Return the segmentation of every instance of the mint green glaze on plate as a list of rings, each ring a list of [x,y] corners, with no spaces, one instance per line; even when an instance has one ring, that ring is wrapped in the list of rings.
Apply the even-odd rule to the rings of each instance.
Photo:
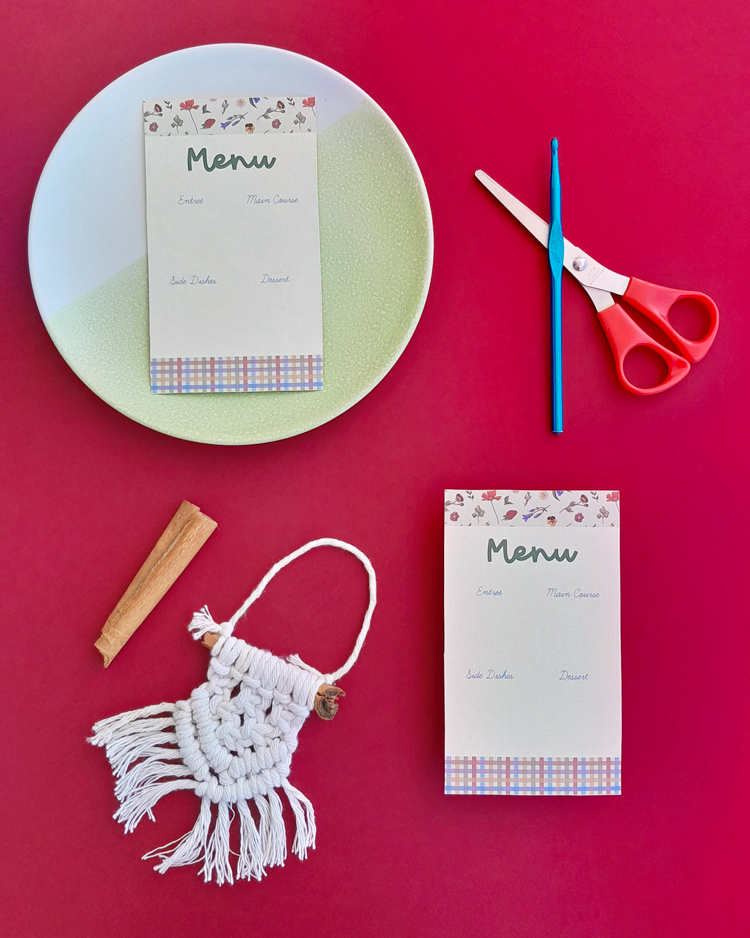
[[[405,347],[418,322],[426,298],[432,266],[432,226],[427,194],[413,156],[390,120],[372,101],[366,99],[323,131],[318,136],[319,195],[324,337],[324,390],[311,392],[152,395],[149,386],[147,264],[145,256],[45,320],[49,333],[69,365],[96,394],[124,414],[156,430],[185,439],[220,444],[260,443],[300,434],[337,416],[366,395],[388,372]]]

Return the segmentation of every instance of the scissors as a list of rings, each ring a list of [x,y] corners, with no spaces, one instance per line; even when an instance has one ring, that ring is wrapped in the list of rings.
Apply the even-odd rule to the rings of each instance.
[[[619,380],[628,391],[638,395],[650,395],[666,391],[687,376],[691,364],[700,361],[711,347],[718,329],[719,313],[715,302],[705,294],[668,288],[614,273],[564,238],[564,267],[577,279],[592,301],[613,352]],[[629,381],[624,370],[625,357],[636,347],[647,347],[661,357],[667,366],[667,377],[655,387],[641,388]],[[474,175],[527,229],[546,248],[548,244],[549,225],[485,173],[479,169]],[[677,301],[688,298],[705,308],[710,325],[707,333],[701,340],[690,340],[681,335],[669,322],[668,313]],[[677,354],[659,343],[640,327],[614,298],[612,294],[622,297],[661,329],[681,354]]]

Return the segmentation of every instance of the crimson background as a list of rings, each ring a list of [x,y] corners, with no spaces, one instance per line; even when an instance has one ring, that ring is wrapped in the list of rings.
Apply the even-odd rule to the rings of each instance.
[[[747,477],[748,49],[750,7],[740,0],[599,0],[582,4],[425,0],[407,3],[199,0],[13,0],[3,11],[2,370],[3,609],[5,672],[2,744],[3,849],[0,853],[3,931],[7,935],[430,935],[739,936],[747,933],[748,740]],[[53,347],[36,310],[28,276],[25,239],[34,186],[54,143],[80,108],[105,85],[133,66],[181,47],[227,40],[275,45],[314,57],[351,78],[378,101],[401,129],[422,169],[434,212],[436,252],[431,292],[417,333],[390,374],[363,402],[327,425],[294,439],[256,447],[220,448],[172,439],[135,424],[100,401],[72,373]],[[607,798],[446,798],[442,793],[442,491],[445,486],[622,489],[623,796]],[[192,867],[157,876],[140,855],[186,830],[196,816],[193,796],[171,796],[128,838],[114,821],[112,781],[103,754],[83,742],[94,720],[133,707],[184,697],[205,676],[205,652],[188,639],[184,624],[203,602],[226,619],[274,560],[319,535],[348,539],[370,555],[379,574],[380,600],[365,651],[344,684],[349,694],[333,724],[311,719],[302,731],[292,779],[314,802],[319,824],[318,849],[304,865],[293,858],[261,883],[203,886]],[[715,347],[679,387],[649,400],[622,391],[589,301],[570,277],[565,283],[566,426],[560,439],[549,433],[548,273],[544,253],[471,177],[481,166],[544,216],[547,212],[548,140],[560,137],[565,233],[608,265],[655,282],[703,289],[716,299],[724,317]],[[365,605],[366,580],[352,557],[319,550],[286,570],[237,634],[331,669],[347,655]],[[190,498],[220,522],[220,529],[108,672],[92,646],[103,621],[182,498]]]

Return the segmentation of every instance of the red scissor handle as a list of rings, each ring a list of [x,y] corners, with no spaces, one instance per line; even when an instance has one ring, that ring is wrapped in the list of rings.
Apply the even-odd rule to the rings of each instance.
[[[613,352],[619,379],[625,388],[635,394],[645,396],[662,392],[670,388],[686,377],[690,369],[689,362],[658,343],[639,326],[634,321],[618,303],[598,313],[599,318]],[[627,354],[637,347],[646,347],[652,350],[664,360],[669,372],[663,382],[651,388],[640,388],[629,381],[625,374],[624,365]]]
[[[622,297],[661,328],[687,360],[694,363],[702,359],[714,341],[719,326],[719,314],[717,306],[711,298],[701,293],[671,289],[632,278]],[[681,299],[691,299],[705,308],[709,318],[709,328],[705,337],[696,341],[685,338],[669,323],[668,314],[673,305]]]

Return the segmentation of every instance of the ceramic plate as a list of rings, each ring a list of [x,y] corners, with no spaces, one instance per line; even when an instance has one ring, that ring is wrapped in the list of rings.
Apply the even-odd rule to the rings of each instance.
[[[29,258],[34,294],[49,334],[72,369],[100,397],[127,416],[161,432],[191,440],[221,444],[259,443],[300,434],[337,416],[366,395],[390,370],[412,335],[424,306],[432,268],[432,224],[427,194],[417,165],[403,138],[385,113],[358,87],[328,67],[297,54],[264,46],[225,44],[187,49],[157,58],[125,74],[102,91],[73,120],[51,154],[37,188],[30,221]],[[243,92],[250,86],[257,95],[315,94],[318,114],[318,159],[324,338],[324,391],[152,396],[149,384],[149,363],[144,151],[141,118],[141,100],[163,96]]]

